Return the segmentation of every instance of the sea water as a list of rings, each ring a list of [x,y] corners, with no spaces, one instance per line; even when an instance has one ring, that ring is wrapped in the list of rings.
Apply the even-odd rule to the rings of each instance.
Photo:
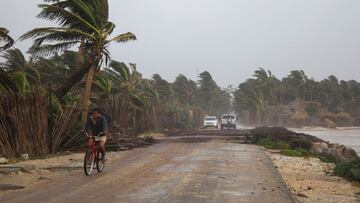
[[[360,127],[340,127],[336,129],[316,128],[309,128],[289,129],[291,130],[300,133],[304,133],[312,135],[329,142],[342,144],[346,146],[348,146],[352,148],[360,155]]]

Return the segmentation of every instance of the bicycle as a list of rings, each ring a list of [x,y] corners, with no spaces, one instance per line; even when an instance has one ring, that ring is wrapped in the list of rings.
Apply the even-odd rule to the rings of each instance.
[[[96,168],[98,172],[102,172],[105,166],[105,164],[103,158],[103,154],[102,152],[98,150],[97,142],[96,142],[94,137],[93,136],[89,136],[87,132],[86,131],[86,135],[88,138],[88,148],[86,152],[85,151],[84,164],[84,171],[86,176],[88,176],[91,174],[95,164],[96,162]],[[101,133],[97,136],[101,136],[102,133]],[[92,142],[90,142],[90,139],[92,139]]]

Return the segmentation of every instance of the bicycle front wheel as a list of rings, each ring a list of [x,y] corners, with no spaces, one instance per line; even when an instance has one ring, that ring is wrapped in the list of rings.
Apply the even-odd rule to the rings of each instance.
[[[103,153],[99,151],[98,154],[98,159],[96,163],[97,169],[98,172],[102,172],[104,168],[105,164],[103,158],[104,160]]]
[[[95,156],[93,152],[89,150],[85,153],[84,162],[84,169],[85,175],[89,176],[91,173],[94,167],[95,161]]]

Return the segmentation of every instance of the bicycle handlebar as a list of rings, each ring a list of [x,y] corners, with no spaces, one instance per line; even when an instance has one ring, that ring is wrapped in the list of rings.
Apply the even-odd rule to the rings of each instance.
[[[82,132],[88,137],[93,137],[93,135],[89,135],[86,131]],[[100,133],[96,136],[100,136],[106,133],[102,132]]]

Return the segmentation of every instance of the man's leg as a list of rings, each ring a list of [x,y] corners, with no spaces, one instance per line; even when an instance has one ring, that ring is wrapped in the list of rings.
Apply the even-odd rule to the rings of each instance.
[[[105,159],[105,141],[99,141],[99,151],[102,152],[103,157],[102,158],[104,161]]]

